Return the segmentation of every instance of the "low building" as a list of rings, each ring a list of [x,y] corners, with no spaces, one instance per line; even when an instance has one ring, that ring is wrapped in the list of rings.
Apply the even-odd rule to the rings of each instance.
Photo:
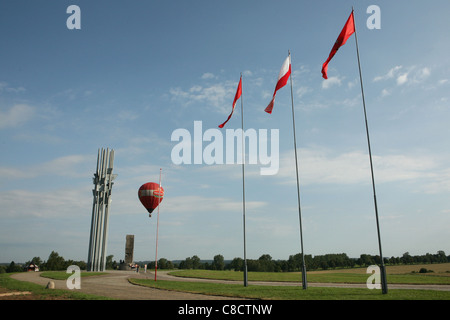
[[[26,271],[33,271],[37,272],[39,271],[39,267],[35,264],[34,263],[30,263],[29,265],[25,267]]]

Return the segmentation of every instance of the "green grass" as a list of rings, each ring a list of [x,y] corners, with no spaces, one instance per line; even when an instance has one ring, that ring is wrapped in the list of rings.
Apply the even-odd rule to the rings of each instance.
[[[365,283],[371,274],[359,273],[337,273],[307,273],[308,282],[315,283]],[[450,285],[450,277],[430,274],[397,274],[387,275],[388,283],[397,284],[439,284]],[[230,280],[243,281],[243,272],[227,271],[197,270],[181,270],[171,272],[168,274],[180,277],[197,278],[225,280]],[[263,281],[286,282],[301,282],[301,273],[297,272],[248,272],[248,281]]]
[[[56,289],[45,289],[45,286],[29,282],[17,280],[10,277],[11,273],[4,273],[0,275],[0,287],[10,290],[15,291],[28,291],[32,293],[33,297],[37,300],[55,299],[72,300],[110,300],[111,298],[93,295],[82,293],[76,291],[72,291]]]
[[[131,283],[160,289],[214,295],[226,296],[233,298],[242,298],[272,300],[450,300],[450,291],[418,290],[391,290],[386,294],[382,294],[380,290],[371,290],[364,288],[329,288],[309,287],[304,291],[301,286],[269,286],[251,285],[245,287],[241,284],[224,284],[197,282],[165,281],[161,280],[156,281],[147,279],[129,279]]]

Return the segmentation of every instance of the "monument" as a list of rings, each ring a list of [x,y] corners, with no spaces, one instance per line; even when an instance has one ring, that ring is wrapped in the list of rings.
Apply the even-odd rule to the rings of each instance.
[[[87,271],[104,271],[106,267],[106,255],[107,249],[108,227],[109,209],[111,201],[111,190],[113,185],[112,181],[116,178],[117,174],[112,174],[114,158],[114,150],[104,149],[98,150],[97,167],[93,180],[94,185],[93,194],[93,204],[89,247],[87,267]]]
[[[126,237],[125,256],[125,262],[126,264],[130,264],[133,263],[133,259],[134,243],[134,235],[127,235]]]
[[[133,262],[134,242],[134,235],[126,235],[125,254],[125,260],[120,262],[120,270],[130,270],[133,268],[131,267],[134,263]]]

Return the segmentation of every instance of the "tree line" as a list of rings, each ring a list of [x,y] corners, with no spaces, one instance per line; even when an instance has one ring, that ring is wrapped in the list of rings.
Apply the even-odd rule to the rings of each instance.
[[[32,263],[38,266],[40,271],[65,271],[71,265],[75,265],[79,266],[81,270],[86,270],[87,265],[85,261],[66,260],[56,252],[52,251],[49,256],[47,260],[43,261],[40,257],[34,257],[29,261],[28,261],[23,264],[18,264],[13,261],[7,266],[0,266],[0,273],[9,272],[19,272],[26,271],[26,267]],[[107,264],[107,269],[114,269],[115,262],[112,261],[113,255],[109,255],[106,260]]]
[[[359,258],[350,258],[344,253],[339,254],[330,254],[311,256],[313,255],[304,255],[305,264],[307,270],[323,270],[339,268],[367,267],[371,265],[378,265],[382,262],[378,255],[361,254]],[[302,258],[300,254],[290,255],[288,260],[273,260],[269,254],[263,254],[257,259],[247,259],[247,270],[259,272],[290,272],[301,271],[302,263]],[[198,269],[221,270],[229,270],[244,271],[244,259],[237,257],[226,264],[222,255],[216,255],[211,263],[207,262],[201,263],[200,259],[196,256],[191,257],[181,261],[177,267],[180,269]],[[417,264],[443,263],[450,262],[450,256],[446,256],[444,251],[439,251],[435,254],[429,254],[412,256],[407,252],[400,257],[384,258],[384,265]]]
[[[359,258],[349,258],[344,252],[339,254],[311,255],[304,255],[305,264],[307,270],[323,270],[339,268],[366,267],[372,265],[378,265],[382,262],[378,255],[361,254]],[[177,262],[162,258],[158,260],[158,269],[194,269],[217,270],[227,270],[244,271],[244,259],[237,257],[230,261],[225,261],[223,255],[219,254],[213,257],[213,260],[203,261],[196,255]],[[290,255],[287,260],[273,260],[269,254],[263,254],[257,259],[247,259],[247,270],[259,272],[290,272],[301,271],[302,262],[302,258],[300,253],[294,255]],[[81,270],[86,270],[86,262],[80,261],[66,260],[53,250],[47,260],[43,262],[39,257],[35,257],[23,265],[15,264],[13,260],[9,266],[0,266],[0,273],[5,272],[17,272],[24,271],[24,267],[32,263],[39,266],[40,271],[55,270],[66,270],[69,265],[78,265]],[[450,256],[446,256],[445,252],[441,250],[435,254],[411,255],[407,252],[400,257],[384,258],[384,265],[430,264],[435,263],[445,263],[450,262]],[[109,255],[106,260],[106,269],[118,269],[117,261],[113,261],[113,255]],[[143,268],[146,263],[148,269],[154,269],[155,265],[154,261],[152,262],[141,262],[137,263]]]

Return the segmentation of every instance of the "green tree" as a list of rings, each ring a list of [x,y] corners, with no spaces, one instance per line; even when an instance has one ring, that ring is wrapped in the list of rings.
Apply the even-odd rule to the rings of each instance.
[[[405,264],[411,264],[413,261],[413,259],[409,253],[410,252],[405,252],[402,256],[402,262]]]
[[[66,264],[64,258],[58,255],[60,254],[56,253],[58,252],[52,251],[47,261],[44,265],[46,270],[65,270],[66,268]]]
[[[33,257],[31,261],[30,262],[30,263],[34,263],[35,265],[40,266],[42,263],[42,261],[40,257]]]
[[[202,266],[201,265],[200,258],[196,255],[195,255],[191,257],[192,264],[192,268],[195,269],[201,269]]]
[[[274,270],[274,262],[272,261],[272,257],[268,254],[264,254],[258,259],[259,261],[259,270],[257,271],[268,272],[273,272]]]
[[[219,255],[214,256],[212,265],[212,269],[215,270],[224,270],[225,265],[224,261],[224,257],[223,256],[219,254]]]
[[[192,269],[193,267],[193,263],[191,258],[189,257],[188,256],[185,260],[180,262],[179,268],[182,269]]]
[[[158,261],[158,269],[173,269],[174,267],[173,263],[165,258],[160,258]]]
[[[235,270],[236,271],[243,271],[244,267],[244,260],[241,258],[238,257],[234,258],[230,264],[230,268]]]
[[[359,265],[364,266],[374,265],[374,261],[370,255],[366,254],[361,254],[359,260]]]
[[[15,264],[14,260],[13,262],[12,260],[10,264],[6,269],[6,272],[9,273],[15,272],[19,272],[23,271],[22,267],[19,265]]]
[[[106,258],[106,267],[104,268],[109,269],[114,269],[113,255],[108,255]]]
[[[447,262],[447,258],[444,251],[440,250],[437,253],[438,261],[439,263],[443,263]]]

